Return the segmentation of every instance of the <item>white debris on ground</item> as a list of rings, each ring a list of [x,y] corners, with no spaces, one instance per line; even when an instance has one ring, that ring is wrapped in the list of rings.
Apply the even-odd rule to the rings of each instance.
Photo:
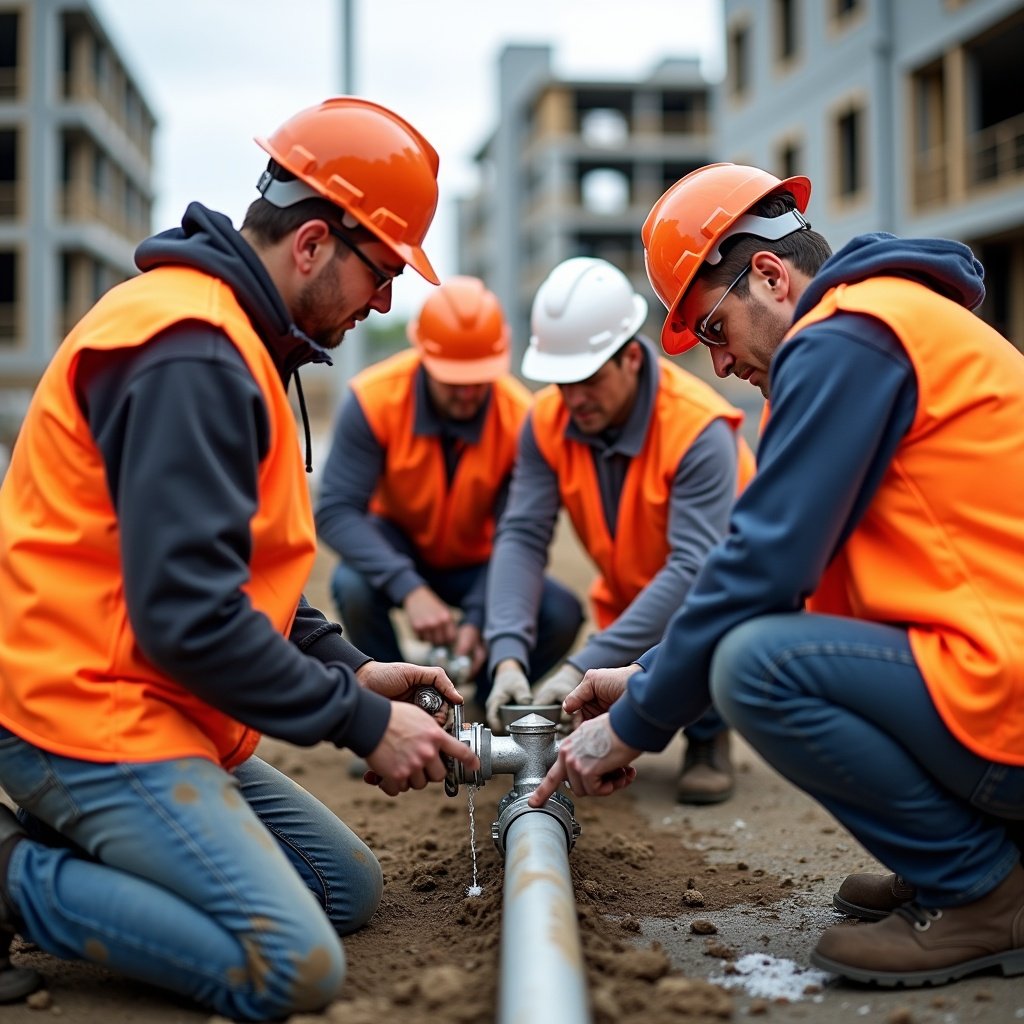
[[[765,954],[755,953],[744,955],[732,963],[729,973],[711,977],[709,981],[726,989],[743,988],[750,996],[771,999],[784,999],[793,1003],[811,996],[820,1002],[822,988],[834,976],[818,969],[801,967],[793,961]]]

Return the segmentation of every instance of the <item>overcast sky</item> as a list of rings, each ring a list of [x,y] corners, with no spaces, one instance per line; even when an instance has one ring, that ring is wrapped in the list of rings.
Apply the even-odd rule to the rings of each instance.
[[[665,56],[699,56],[704,73],[714,81],[723,68],[719,0],[351,0],[355,13],[355,92],[394,109],[417,127],[437,148],[441,157],[439,209],[425,246],[442,278],[455,272],[453,200],[474,190],[473,154],[495,126],[498,53],[509,43],[551,44],[554,73],[562,77],[633,78],[647,75]],[[197,200],[230,216],[236,225],[255,192],[255,182],[266,159],[251,137],[269,133],[294,112],[343,91],[342,0],[91,0],[99,16],[157,117],[154,227],[159,230],[177,223],[188,201]],[[420,286],[404,279],[395,291],[396,308],[417,306],[422,293]]]

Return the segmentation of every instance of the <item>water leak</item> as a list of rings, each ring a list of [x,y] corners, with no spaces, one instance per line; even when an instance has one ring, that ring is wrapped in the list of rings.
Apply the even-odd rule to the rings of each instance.
[[[466,888],[466,895],[472,897],[482,896],[482,888],[478,883],[477,853],[475,835],[475,815],[474,798],[477,786],[469,785],[468,790],[468,804],[470,831],[470,840],[472,859],[472,885]]]

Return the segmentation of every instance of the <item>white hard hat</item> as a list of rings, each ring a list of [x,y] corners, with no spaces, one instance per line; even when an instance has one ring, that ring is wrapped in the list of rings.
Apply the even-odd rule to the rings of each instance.
[[[532,306],[530,343],[522,361],[522,375],[533,380],[548,383],[574,383],[590,377],[623,345],[634,337],[646,318],[648,307],[645,299],[635,292],[625,273],[604,260],[587,257],[573,257],[556,266],[538,289]]]

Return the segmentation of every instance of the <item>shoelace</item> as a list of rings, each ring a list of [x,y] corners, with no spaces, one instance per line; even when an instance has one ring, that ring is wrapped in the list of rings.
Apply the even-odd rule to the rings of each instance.
[[[943,910],[935,908],[926,908],[915,902],[910,902],[896,909],[895,913],[901,916],[913,925],[916,931],[924,931],[931,927],[931,923],[943,917]]]
[[[713,741],[692,741],[688,744],[686,762],[688,768],[698,765],[702,765],[713,767],[714,744]]]

